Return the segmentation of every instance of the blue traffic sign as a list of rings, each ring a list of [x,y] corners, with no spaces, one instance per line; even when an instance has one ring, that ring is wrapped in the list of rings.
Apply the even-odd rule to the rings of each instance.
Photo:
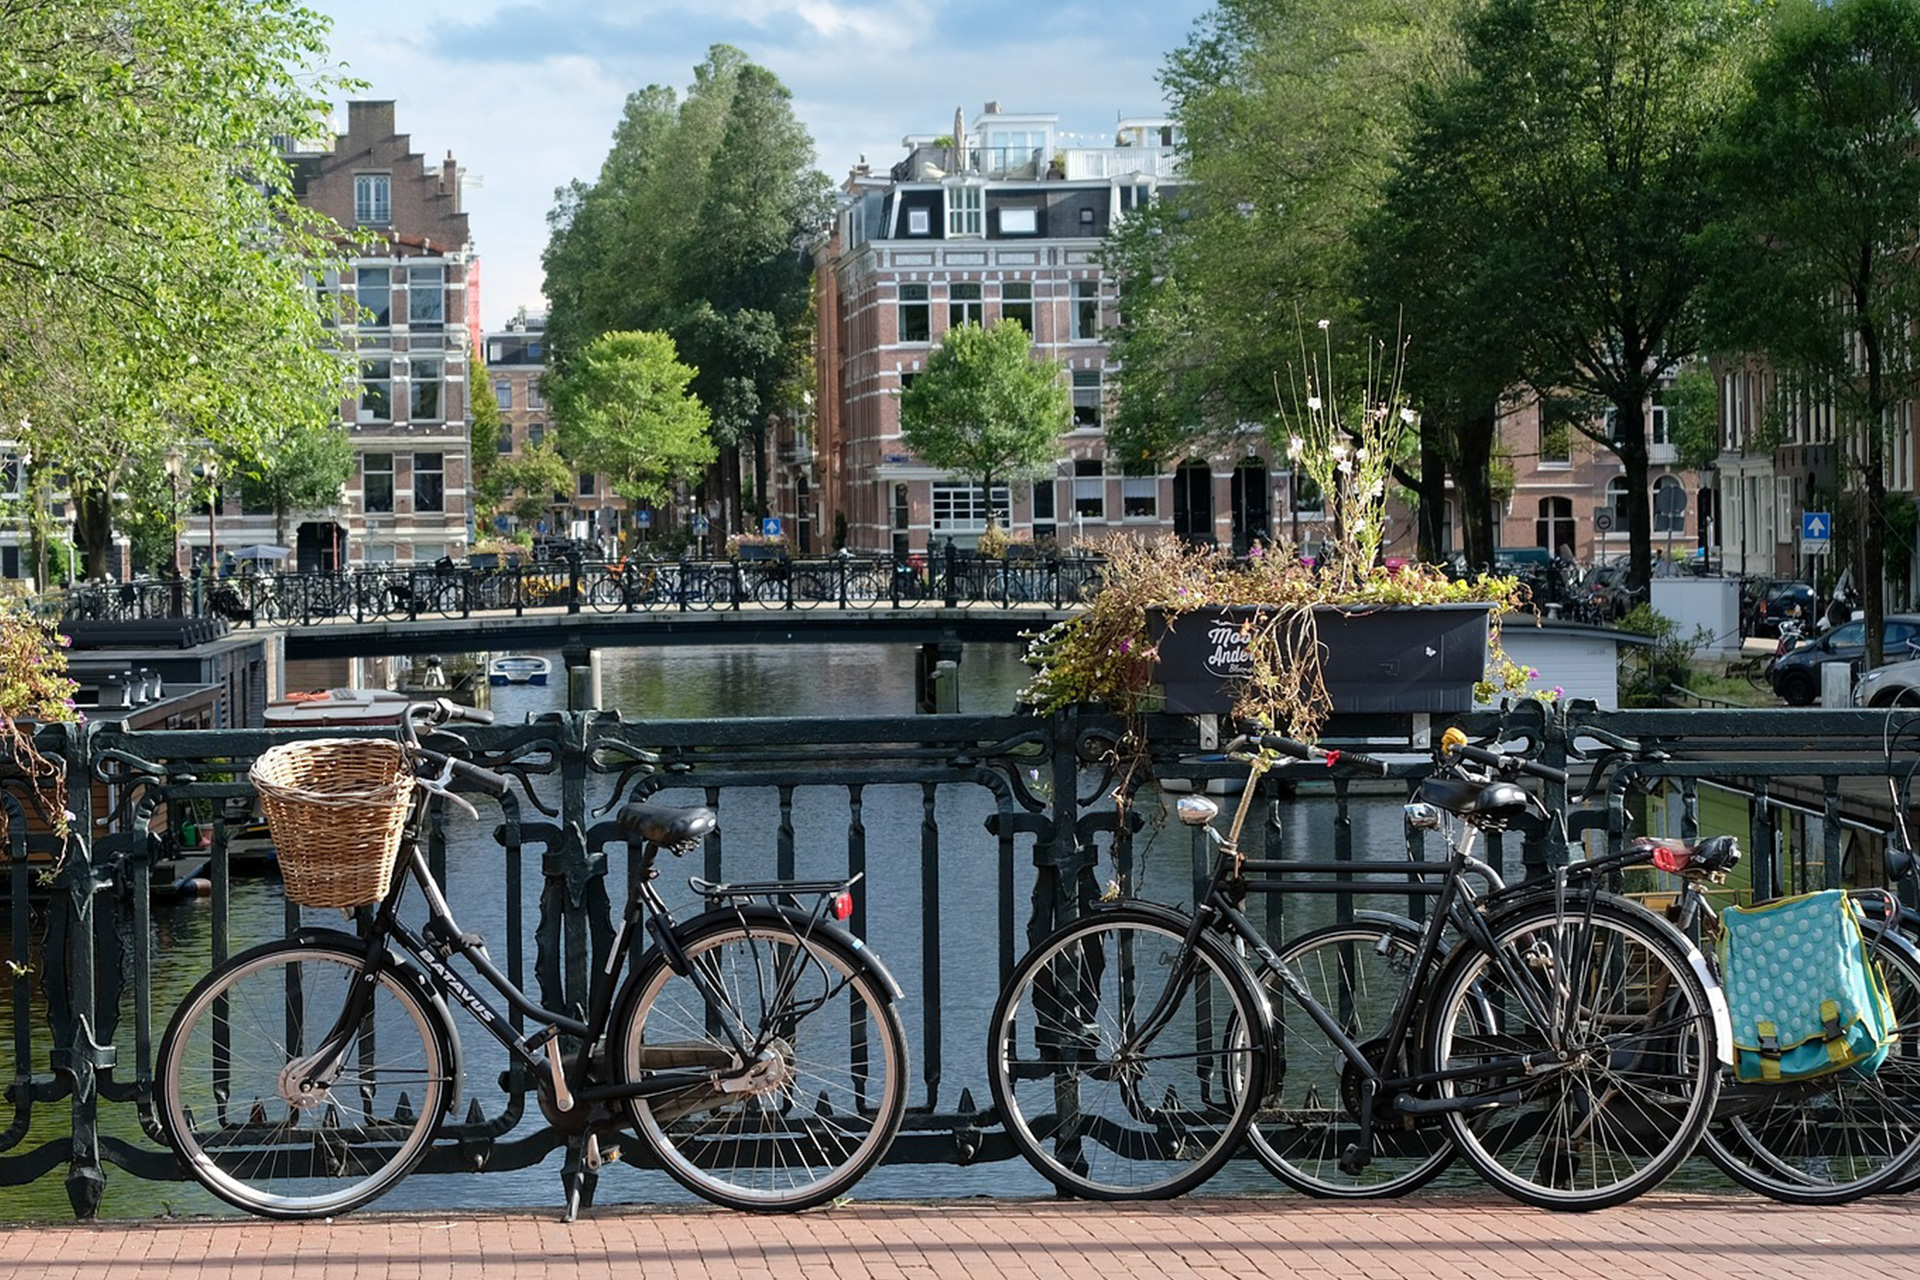
[[[1803,541],[1825,541],[1830,539],[1832,524],[1830,514],[1825,512],[1803,512],[1801,519],[1801,537]]]
[[[765,517],[762,521],[762,537],[775,538],[782,536],[782,524],[779,517]]]

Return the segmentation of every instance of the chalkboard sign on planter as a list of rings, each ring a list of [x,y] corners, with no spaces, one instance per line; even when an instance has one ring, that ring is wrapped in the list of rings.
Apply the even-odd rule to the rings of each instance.
[[[1474,686],[1485,678],[1490,605],[1482,603],[1357,607],[1318,606],[1312,609],[1323,681],[1335,712],[1458,712],[1472,709]],[[1164,710],[1178,714],[1223,714],[1231,711],[1241,683],[1254,669],[1249,645],[1273,612],[1256,606],[1205,607],[1175,614],[1150,609],[1147,622],[1158,652],[1158,680],[1164,689]]]

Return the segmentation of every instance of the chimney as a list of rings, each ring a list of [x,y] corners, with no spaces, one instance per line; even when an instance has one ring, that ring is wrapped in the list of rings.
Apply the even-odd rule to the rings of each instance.
[[[349,102],[348,135],[356,141],[364,143],[383,140],[395,134],[395,102],[391,100],[364,100]]]
[[[443,162],[441,181],[441,190],[451,198],[454,213],[461,212],[461,191],[460,170],[450,149]]]
[[[989,115],[997,115],[1001,113],[1001,107],[999,101],[995,100],[989,100],[984,105],[984,114]]]

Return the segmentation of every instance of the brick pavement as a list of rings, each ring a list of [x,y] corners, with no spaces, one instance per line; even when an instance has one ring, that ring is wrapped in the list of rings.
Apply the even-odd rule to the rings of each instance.
[[[1799,1209],[1745,1198],[1661,1193],[1597,1215],[1552,1214],[1485,1198],[1335,1204],[1292,1198],[1225,1199],[1196,1196],[1169,1203],[1118,1206],[1056,1201],[863,1202],[795,1216],[761,1217],[704,1208],[673,1210],[602,1209],[569,1226],[550,1214],[507,1213],[466,1216],[361,1214],[330,1223],[270,1223],[252,1220],[121,1222],[0,1228],[0,1276],[58,1280],[263,1277],[341,1280],[650,1276],[711,1280],[1023,1280],[1052,1276],[1131,1280],[1225,1277],[1270,1280],[1527,1280],[1601,1276],[1611,1280],[1846,1276],[1861,1280],[1909,1275],[1920,1243],[1920,1199],[1882,1199],[1837,1209]]]

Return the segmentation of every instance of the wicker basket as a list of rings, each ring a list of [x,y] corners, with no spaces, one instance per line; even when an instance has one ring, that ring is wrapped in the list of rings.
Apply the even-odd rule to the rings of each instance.
[[[398,742],[374,738],[334,738],[285,743],[269,748],[251,767],[250,778],[260,795],[277,852],[287,897],[302,906],[347,909],[379,902],[387,893],[414,782]]]

